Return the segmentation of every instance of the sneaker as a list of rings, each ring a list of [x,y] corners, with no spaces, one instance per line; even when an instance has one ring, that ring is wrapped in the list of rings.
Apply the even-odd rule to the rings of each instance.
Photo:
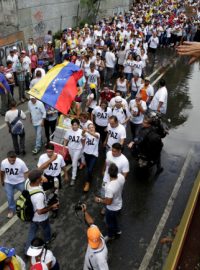
[[[70,184],[71,187],[75,185],[75,179],[71,179]]]
[[[86,182],[84,186],[84,187],[83,191],[86,192],[88,192],[90,187],[90,183],[88,182]]]
[[[9,211],[7,217],[7,218],[11,219],[14,215],[15,214],[11,211]]]
[[[38,153],[40,150],[35,148],[32,152],[34,155]]]

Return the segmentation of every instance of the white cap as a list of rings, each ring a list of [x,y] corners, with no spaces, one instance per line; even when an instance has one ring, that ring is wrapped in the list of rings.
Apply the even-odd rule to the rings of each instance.
[[[122,102],[122,98],[120,96],[116,96],[115,98],[115,102]]]

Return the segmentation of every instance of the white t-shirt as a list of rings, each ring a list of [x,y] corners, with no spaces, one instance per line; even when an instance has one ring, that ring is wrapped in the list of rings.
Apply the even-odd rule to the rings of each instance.
[[[67,130],[64,137],[68,142],[68,148],[71,149],[79,150],[82,149],[83,145],[82,144],[82,130],[80,128],[76,131],[75,131],[71,129]]]
[[[142,85],[142,79],[140,78],[136,81],[135,82],[134,77],[131,81],[131,91],[136,92],[137,92],[141,89]]]
[[[125,120],[129,117],[130,117],[130,113],[128,108],[126,106],[125,108],[121,107],[120,108],[114,107],[112,110],[112,115],[116,116],[120,124],[124,125]]]
[[[88,82],[87,80],[88,85],[94,83],[96,86],[98,83],[98,78],[100,78],[100,76],[99,71],[95,70],[94,69],[94,73],[93,71],[92,73],[90,69],[87,74],[88,78]]]
[[[31,117],[33,126],[37,126],[41,125],[42,121],[42,120],[46,118],[46,111],[44,105],[41,101],[37,100],[35,104],[33,104],[31,100],[29,100],[28,105],[28,109],[31,114]]]
[[[138,116],[137,114],[135,117],[134,113],[137,113],[138,115],[138,109],[135,99],[134,99],[130,101],[129,105],[129,109],[132,116],[131,118],[131,122],[135,124],[140,124],[142,123],[144,118],[144,114],[140,112]],[[147,106],[145,101],[141,100],[140,103],[142,107],[142,109],[146,111],[147,110]]]
[[[117,124],[119,125],[115,128],[112,128],[109,123],[107,128],[108,134],[108,139],[107,144],[110,148],[115,143],[119,143],[121,139],[125,139],[126,137],[126,131],[124,126],[120,124]]]
[[[52,251],[44,249],[41,256],[41,263],[43,263],[47,264],[51,262],[51,267],[54,267],[56,263],[56,259],[52,252]],[[31,257],[31,263],[33,266],[36,262],[36,261],[35,257]]]
[[[105,173],[103,178],[103,182],[104,184],[109,182],[110,180],[109,174],[108,173],[108,169],[111,163],[114,163],[118,168],[118,173],[128,173],[129,171],[129,162],[125,155],[121,154],[120,156],[116,157],[115,158],[112,154],[112,151],[108,151],[106,157],[106,168]]]
[[[105,57],[106,63],[106,67],[110,68],[114,68],[115,66],[116,58],[114,53],[109,51],[107,53],[106,51]]]
[[[5,175],[4,182],[7,183],[14,185],[21,183],[25,181],[24,174],[24,173],[28,172],[28,169],[24,161],[19,158],[16,158],[16,160],[14,164],[10,164],[9,160],[8,162],[8,157],[1,162],[1,171],[5,172]]]
[[[99,249],[92,249],[88,244],[87,250],[85,256],[84,265],[83,270],[91,270],[89,269],[98,270],[109,270],[109,269],[107,261],[108,251],[106,246],[105,241],[102,236],[102,238],[101,239],[103,244],[102,245]],[[93,224],[92,226],[94,226]]]
[[[158,45],[159,45],[159,41],[158,37],[155,37],[151,36],[151,38],[149,40],[149,46],[150,48],[157,49]]]
[[[158,90],[155,94],[151,102],[149,107],[151,110],[155,110],[156,111],[158,107],[159,103],[159,102],[163,102],[162,107],[161,105],[160,112],[164,114],[165,114],[167,110],[167,103],[168,95],[167,88],[165,86],[158,89]]]
[[[89,106],[87,107],[94,109],[95,108],[97,104],[97,100],[95,99],[94,101],[94,94],[92,94],[94,93],[90,94],[87,96],[87,100],[92,99],[92,100]]]
[[[148,97],[153,97],[154,95],[154,88],[150,83],[146,89],[146,92]],[[139,91],[145,87],[144,83],[141,87],[141,89]]]
[[[44,173],[47,175],[55,177],[59,175],[60,175],[61,171],[62,168],[65,167],[65,162],[63,156],[59,154],[57,154],[57,156],[56,160],[55,160],[50,164],[48,168],[44,170]],[[37,167],[39,167],[50,159],[46,153],[41,155],[38,162]]]
[[[29,57],[27,56],[26,55],[23,59],[23,67],[25,71],[30,72],[30,67],[31,61]]]
[[[5,117],[5,122],[11,123],[18,115],[18,109],[14,110],[10,110],[6,112]],[[21,110],[20,114],[20,118],[23,120],[27,119],[26,118],[26,115],[25,114],[21,109],[20,112]]]
[[[111,108],[107,107],[106,111],[103,110],[100,106],[96,106],[93,110],[92,113],[95,117],[95,122],[98,126],[107,127],[108,123],[108,118],[112,115],[112,111]]]
[[[116,180],[109,181],[105,188],[105,197],[107,198],[111,198],[113,199],[111,205],[107,205],[106,207],[108,210],[115,211],[120,210],[122,207],[122,194],[123,188],[125,181],[125,177],[121,174],[119,173]]]
[[[139,76],[140,78],[142,74],[143,62],[141,61],[134,61],[133,68],[133,74],[134,72],[139,74]]]
[[[94,156],[98,157],[98,150],[100,135],[99,133],[95,133],[98,135],[98,138],[97,138],[93,136],[87,132],[85,134],[85,143],[84,147],[83,152],[90,155],[94,155]]]
[[[30,185],[31,184],[27,185],[27,189],[29,192],[34,191],[42,191],[32,195],[31,197],[31,201],[33,206],[34,214],[33,221],[36,222],[40,222],[44,221],[48,219],[49,213],[41,214],[40,215],[35,211],[45,208],[47,206],[46,203],[46,197],[44,192],[42,186],[31,187]]]

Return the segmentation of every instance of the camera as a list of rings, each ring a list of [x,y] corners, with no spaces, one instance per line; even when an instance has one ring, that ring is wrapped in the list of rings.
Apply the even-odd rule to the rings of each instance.
[[[48,197],[47,201],[47,205],[50,206],[59,202],[58,195],[55,193],[51,193]]]
[[[75,204],[74,209],[77,213],[77,211],[82,211],[84,204],[83,202],[79,201],[79,202]]]

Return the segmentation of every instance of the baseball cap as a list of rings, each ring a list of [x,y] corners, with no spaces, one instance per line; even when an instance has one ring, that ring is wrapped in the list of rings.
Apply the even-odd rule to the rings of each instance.
[[[15,46],[14,45],[12,49],[13,51],[18,49],[17,48],[16,46]]]
[[[5,247],[0,247],[0,262],[4,261],[6,258],[9,258],[15,255],[15,249],[13,248],[10,249]]]
[[[91,248],[96,249],[98,248],[101,241],[101,233],[98,227],[96,226],[90,226],[87,231],[88,243]]]
[[[30,95],[29,98],[32,99],[36,99],[34,96]]]
[[[115,98],[115,102],[122,102],[122,98],[120,96],[116,96]]]
[[[26,51],[24,50],[21,51],[22,54],[26,54]]]
[[[96,89],[96,85],[93,83],[90,84],[90,89]]]
[[[31,266],[30,270],[48,270],[48,269],[45,263],[44,263],[39,262]]]

